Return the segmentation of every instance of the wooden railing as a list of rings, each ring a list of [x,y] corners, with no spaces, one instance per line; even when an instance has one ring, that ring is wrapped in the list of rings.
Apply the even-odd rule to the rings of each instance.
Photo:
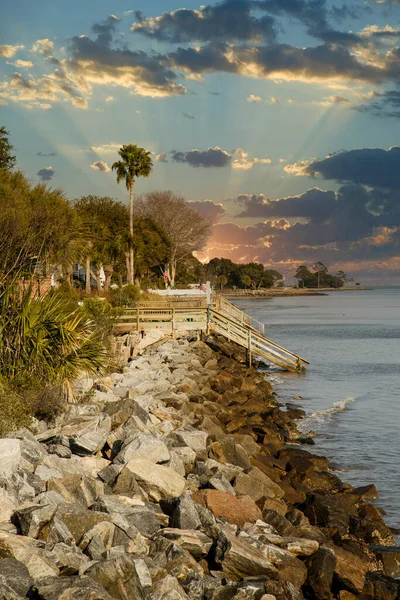
[[[281,346],[266,338],[251,328],[247,328],[228,317],[211,308],[211,326],[213,331],[220,334],[246,348],[249,353],[249,363],[252,359],[252,354],[260,356],[287,370],[296,372],[305,370],[305,365],[310,364],[307,360],[287,350]]]
[[[304,371],[305,365],[309,364],[307,360],[289,351],[264,337],[264,325],[246,314],[224,298],[213,297],[209,310],[202,299],[197,301],[159,302],[142,302],[136,308],[128,309],[118,319],[115,329],[115,333],[127,333],[133,331],[146,331],[152,329],[160,329],[174,337],[177,330],[213,331],[246,348],[250,365],[254,354],[259,356],[287,370],[296,372]]]

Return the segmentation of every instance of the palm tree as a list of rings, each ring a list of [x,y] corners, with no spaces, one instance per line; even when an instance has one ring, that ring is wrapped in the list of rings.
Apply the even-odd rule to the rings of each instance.
[[[131,239],[130,244],[129,263],[128,280],[129,283],[134,283],[134,259],[133,236],[133,202],[135,178],[140,177],[148,177],[152,170],[153,164],[150,152],[143,149],[134,144],[122,145],[118,153],[121,159],[112,165],[112,170],[115,170],[117,174],[117,184],[124,180],[130,195],[130,235]]]

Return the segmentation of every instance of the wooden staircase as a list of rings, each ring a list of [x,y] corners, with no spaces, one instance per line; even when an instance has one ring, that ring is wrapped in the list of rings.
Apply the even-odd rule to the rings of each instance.
[[[245,348],[248,354],[249,365],[255,355],[288,371],[301,372],[305,370],[305,365],[309,364],[307,360],[293,353],[265,337],[264,324],[257,321],[245,313],[236,306],[221,296],[214,296],[209,308],[204,299],[194,300],[165,300],[158,302],[145,302],[138,304],[136,308],[126,309],[115,326],[115,333],[128,333],[134,331],[147,331],[151,329],[161,329],[174,337],[177,331],[192,330],[211,332],[221,335]]]

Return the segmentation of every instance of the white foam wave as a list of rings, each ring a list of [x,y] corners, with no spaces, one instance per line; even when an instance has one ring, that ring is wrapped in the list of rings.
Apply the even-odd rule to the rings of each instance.
[[[319,423],[324,422],[331,418],[335,414],[345,411],[347,409],[347,405],[354,402],[356,398],[350,397],[336,402],[330,407],[324,410],[315,412],[310,415],[302,420],[299,424],[299,428],[303,431],[310,428],[314,423]]]

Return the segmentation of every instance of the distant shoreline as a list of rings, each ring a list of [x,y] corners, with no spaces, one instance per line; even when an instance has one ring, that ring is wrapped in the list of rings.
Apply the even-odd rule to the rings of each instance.
[[[328,292],[364,291],[370,290],[372,288],[357,286],[350,286],[352,287],[336,288],[322,288],[318,289],[312,288],[298,289],[300,288],[277,288],[249,290],[223,290],[217,293],[229,297],[251,297],[255,298],[276,297],[301,296],[326,296]]]

